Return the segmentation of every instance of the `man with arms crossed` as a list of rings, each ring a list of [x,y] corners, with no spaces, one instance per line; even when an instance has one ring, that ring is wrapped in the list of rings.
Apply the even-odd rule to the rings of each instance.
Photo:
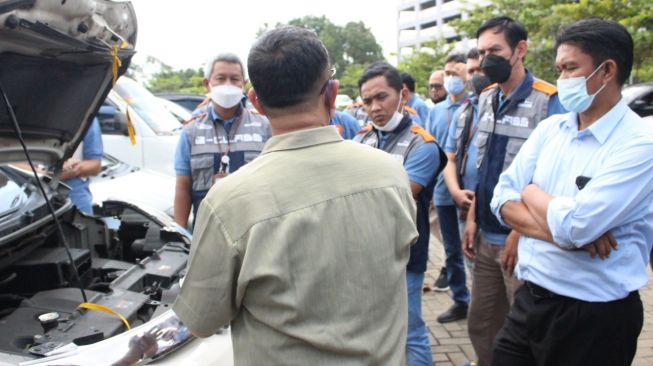
[[[646,267],[653,239],[653,129],[630,109],[621,95],[621,88],[630,75],[633,59],[633,40],[624,27],[613,21],[589,19],[573,23],[556,38],[556,67],[560,74],[557,84],[561,104],[572,113],[553,116],[541,122],[523,146],[510,167],[500,177],[491,206],[496,216],[521,234],[516,274],[526,283],[516,292],[514,304],[502,329],[495,340],[494,365],[630,365],[636,352],[637,340],[643,321],[643,309],[638,290],[648,282]]]

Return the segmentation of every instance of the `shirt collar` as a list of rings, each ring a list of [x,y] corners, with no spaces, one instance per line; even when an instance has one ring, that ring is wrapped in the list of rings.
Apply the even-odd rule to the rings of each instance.
[[[215,102],[211,101],[208,105],[209,112],[210,116],[213,121],[222,121],[225,123],[233,122],[233,120],[239,116],[241,114],[242,110],[242,104],[240,105],[238,110],[234,116],[233,118],[226,120],[221,116],[219,114],[215,109],[213,103]]]
[[[533,75],[526,69],[525,76],[521,82],[503,101],[504,95],[500,87],[499,89],[499,96],[502,103],[507,103],[509,100],[517,98],[520,99],[525,99],[529,96],[532,89],[532,85],[534,81]]]
[[[326,127],[307,129],[274,136],[269,139],[265,145],[262,154],[266,154],[271,152],[298,149],[330,143],[344,141],[334,126],[326,126]]]
[[[627,112],[627,104],[622,97],[614,107],[583,131],[578,131],[578,113],[569,113],[566,120],[561,121],[561,125],[576,131],[580,134],[591,134],[600,144],[604,144],[614,129]]]

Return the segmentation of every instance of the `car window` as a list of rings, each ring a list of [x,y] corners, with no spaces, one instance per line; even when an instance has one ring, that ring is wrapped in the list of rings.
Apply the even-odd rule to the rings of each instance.
[[[168,133],[180,128],[180,124],[176,118],[167,110],[161,104],[154,95],[153,95],[146,89],[134,81],[122,77],[114,87],[114,89],[118,95],[125,100],[128,104],[144,121],[155,133],[159,134],[164,133]]]
[[[22,204],[27,199],[27,195],[23,189],[8,176],[1,171],[0,172],[0,219],[18,210]]]

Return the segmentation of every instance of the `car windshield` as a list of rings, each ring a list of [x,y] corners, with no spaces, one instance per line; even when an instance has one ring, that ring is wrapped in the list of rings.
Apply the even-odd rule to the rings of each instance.
[[[27,200],[28,196],[23,188],[13,181],[12,178],[0,170],[0,219],[18,210],[25,201]]]
[[[120,97],[124,99],[128,104],[149,126],[156,134],[165,134],[170,133],[180,128],[181,126],[177,119],[166,109],[161,104],[154,95],[153,95],[146,89],[135,81],[125,78],[120,78],[114,89]]]
[[[622,89],[622,95],[626,103],[629,104],[635,100],[640,96],[644,94],[653,90],[653,85],[636,85],[630,86]]]

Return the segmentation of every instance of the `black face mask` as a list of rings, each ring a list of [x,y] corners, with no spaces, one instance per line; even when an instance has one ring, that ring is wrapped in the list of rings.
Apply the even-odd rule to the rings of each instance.
[[[434,100],[434,99],[431,98],[431,100],[434,104],[438,104],[438,103],[443,101],[447,98],[447,94],[445,94],[445,95],[439,98]]]
[[[512,68],[509,60],[497,55],[491,54],[486,56],[485,56],[481,64],[481,68],[491,83],[503,83],[508,80],[510,76]]]
[[[475,95],[480,95],[483,90],[491,84],[491,83],[488,77],[484,75],[476,74],[477,75],[473,75],[469,82],[470,89],[474,92]]]

